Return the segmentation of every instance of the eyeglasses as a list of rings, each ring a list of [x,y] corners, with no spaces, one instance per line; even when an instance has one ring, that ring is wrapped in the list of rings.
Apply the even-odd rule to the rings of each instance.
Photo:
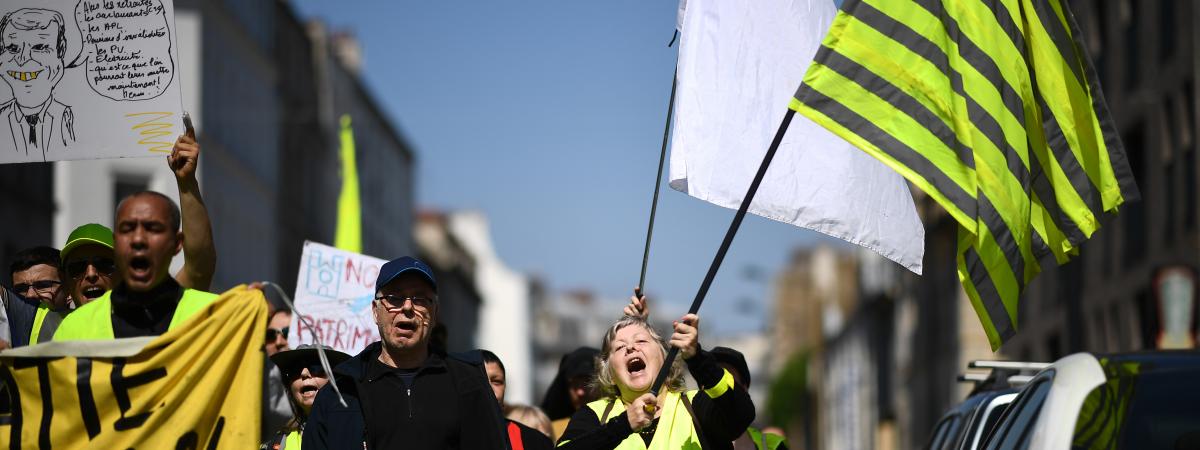
[[[310,364],[285,368],[281,368],[283,377],[288,380],[293,380],[300,377],[304,369],[307,369],[312,377],[326,378],[327,374],[319,361],[315,361]]]
[[[15,292],[22,294],[26,293],[31,287],[37,292],[44,292],[61,284],[61,282],[54,280],[39,280],[31,283],[25,283],[17,284],[13,286]]]
[[[102,275],[111,276],[115,271],[116,267],[112,258],[104,257],[93,257],[89,258],[82,258],[73,260],[67,263],[67,272],[73,278],[78,278],[83,276],[86,272],[89,266],[95,267],[96,271]]]
[[[423,309],[428,309],[433,306],[437,301],[433,298],[414,296],[401,296],[388,294],[375,297],[375,299],[381,301],[390,312],[402,309],[406,301],[411,301],[414,308]]]
[[[285,339],[287,339],[289,330],[290,327],[284,327],[280,329],[274,328],[267,328],[266,333],[266,342],[273,342],[280,336]]]

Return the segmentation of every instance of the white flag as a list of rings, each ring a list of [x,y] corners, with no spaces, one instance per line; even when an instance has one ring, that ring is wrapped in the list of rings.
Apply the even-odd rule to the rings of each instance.
[[[833,0],[686,0],[686,9],[681,2],[682,22],[669,186],[694,197],[728,208],[738,208],[805,72],[837,11]],[[748,212],[813,230],[868,248],[918,274],[921,270],[925,235],[907,185],[900,174],[799,114],[793,120]]]

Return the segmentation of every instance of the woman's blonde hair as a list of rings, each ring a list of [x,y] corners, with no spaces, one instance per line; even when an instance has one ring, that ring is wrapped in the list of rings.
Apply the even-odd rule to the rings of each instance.
[[[605,334],[600,352],[597,356],[595,383],[598,392],[604,397],[620,397],[620,391],[616,384],[609,359],[612,349],[612,342],[617,332],[622,329],[629,326],[639,326],[647,330],[665,360],[666,348],[660,335],[642,317],[626,315],[611,326]],[[667,379],[664,388],[670,391],[684,391],[685,383],[683,376],[683,363],[682,358],[676,358],[673,362]]]
[[[507,406],[506,418],[537,430],[549,437],[553,440],[553,429],[551,420],[540,408],[533,406],[517,404]]]

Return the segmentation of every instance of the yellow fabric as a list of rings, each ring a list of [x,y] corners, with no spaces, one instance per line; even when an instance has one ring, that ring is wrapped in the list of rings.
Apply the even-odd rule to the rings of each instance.
[[[280,450],[300,450],[302,441],[301,440],[302,436],[300,431],[296,430],[289,433],[286,437]]]
[[[960,226],[957,264],[959,277],[994,350],[1017,332],[1017,303],[1024,288],[1041,270],[1042,260],[1064,264],[1099,229],[1101,216],[1139,195],[1125,152],[1065,0],[1001,0],[997,2],[849,0],[840,9],[789,107],[823,126],[897,171],[946,209]]]
[[[38,338],[45,319],[50,310],[48,306],[43,303],[39,303],[36,312],[28,344],[33,345],[38,343]]]
[[[192,448],[243,449],[256,447],[260,439],[263,363],[261,349],[266,323],[266,302],[261,291],[238,286],[196,312],[196,319],[157,337],[99,341],[54,342],[0,352],[0,377],[10,379],[17,390],[14,419],[0,424],[0,448],[111,449],[151,449]]]
[[[728,370],[723,370],[723,376],[713,387],[705,390],[704,392],[711,398],[718,398],[730,389],[734,387],[735,380]]]
[[[356,253],[362,253],[361,201],[359,191],[359,185],[356,165],[355,146],[351,125],[351,119],[349,115],[342,115],[341,120],[341,129],[340,133],[342,172],[342,187],[338,201],[338,212],[334,247]]]
[[[699,437],[694,428],[692,416],[682,403],[682,395],[677,392],[668,392],[661,405],[663,409],[649,448],[638,433],[632,433],[615,448],[619,450],[633,449],[642,450],[660,450],[701,449]],[[590,403],[586,406],[590,408],[596,413],[597,418],[601,418],[611,399],[605,398]],[[626,409],[624,403],[617,399],[608,415],[609,422],[616,419]],[[686,393],[689,399],[693,399],[699,391],[693,390]],[[564,441],[557,444],[561,446],[569,441]]]
[[[111,318],[112,311],[111,300],[111,290],[100,297],[82,306],[66,317],[55,332],[53,340],[59,341],[66,340],[102,340],[115,338]],[[217,298],[216,294],[185,288],[183,295],[168,326],[168,330],[175,329]]]

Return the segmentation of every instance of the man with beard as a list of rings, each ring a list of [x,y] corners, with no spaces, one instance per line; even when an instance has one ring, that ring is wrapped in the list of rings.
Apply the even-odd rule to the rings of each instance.
[[[372,310],[381,338],[354,357],[332,369],[340,394],[327,385],[318,392],[305,432],[302,446],[304,450],[365,448],[380,449],[506,449],[505,424],[499,404],[488,383],[478,351],[469,362],[463,357],[450,357],[430,349],[430,337],[437,322],[438,301],[433,271],[424,263],[412,257],[403,257],[387,263],[380,268]]]
[[[63,16],[56,11],[34,8],[24,8],[6,14],[0,21],[0,76],[11,88],[13,99],[0,106],[0,115],[7,123],[15,149],[28,161],[46,161],[47,150],[71,145],[74,141],[73,115],[69,107],[53,99],[53,89],[62,78],[65,65],[64,60],[67,51]]]
[[[66,317],[54,336],[54,340],[93,340],[160,335],[176,327],[217,298],[215,294],[182,287],[169,273],[170,259],[184,248],[185,233],[180,230],[180,210],[168,196],[152,191],[144,191],[127,196],[117,207],[113,237],[116,286],[97,299],[85,304]]]

